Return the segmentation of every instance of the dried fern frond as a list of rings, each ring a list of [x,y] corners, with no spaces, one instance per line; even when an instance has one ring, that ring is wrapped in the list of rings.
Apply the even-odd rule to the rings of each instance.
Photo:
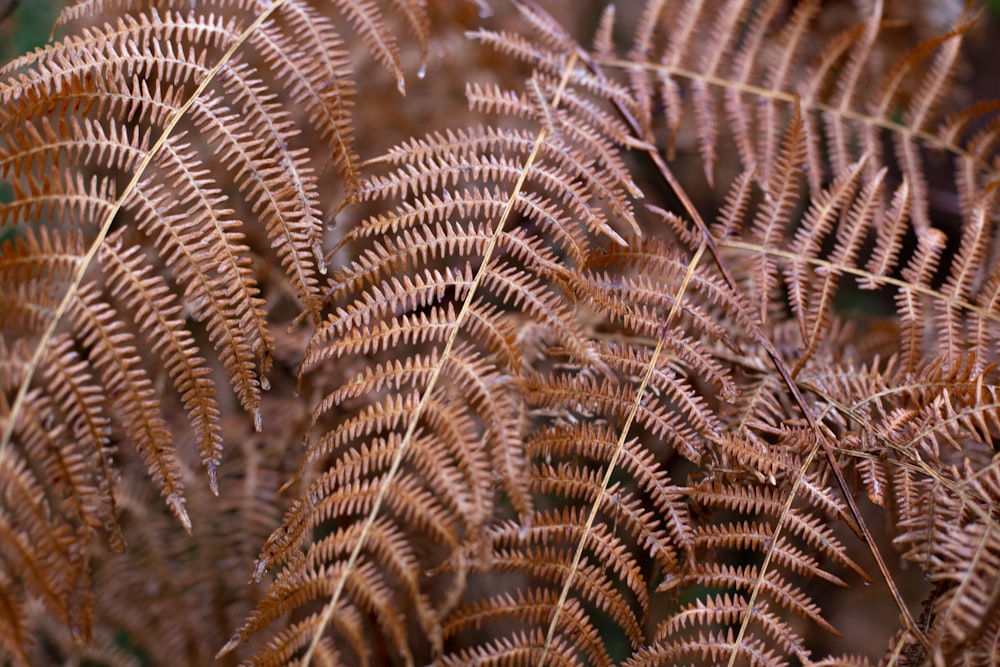
[[[413,665],[993,665],[1000,632],[1000,530],[997,187],[1000,103],[982,100],[962,108],[962,46],[974,33],[975,12],[957,10],[926,32],[924,4],[650,0],[637,6],[527,0],[438,4],[420,0],[79,0],[59,15],[55,41],[0,68],[0,663],[156,664]],[[440,26],[460,22],[466,39]]]
[[[12,194],[0,201],[3,248],[4,307],[0,327],[5,362],[0,465],[9,484],[37,489],[29,514],[53,501],[50,518],[30,529],[69,531],[50,546],[29,538],[27,515],[10,526],[10,545],[26,541],[23,556],[4,558],[3,570],[33,595],[60,589],[46,604],[84,639],[90,634],[91,605],[60,582],[71,579],[87,589],[89,544],[104,527],[112,547],[124,547],[116,485],[120,443],[135,446],[156,488],[185,528],[193,529],[176,442],[191,432],[214,494],[223,450],[222,413],[217,383],[227,375],[239,402],[260,430],[262,397],[277,352],[256,256],[282,273],[305,310],[318,320],[325,284],[318,172],[329,159],[342,174],[345,196],[352,197],[360,174],[352,133],[353,73],[340,31],[330,17],[306,3],[288,0],[263,7],[251,2],[166,6],[150,3],[85,2],[66,9],[60,19],[62,38],[5,66],[0,78],[0,179]],[[381,60],[399,74],[398,53],[379,4],[342,2],[337,4]],[[52,563],[27,579],[16,562],[22,558]],[[114,12],[117,18],[104,23],[83,20]],[[37,462],[28,469],[20,463],[28,451]],[[419,22],[420,10],[409,6],[410,16]],[[177,405],[186,418],[172,418]]]
[[[929,152],[943,150],[954,158],[964,212],[973,201],[966,196],[997,180],[996,164],[983,151],[985,138],[971,130],[974,117],[985,124],[994,124],[996,107],[985,103],[945,119],[937,113],[957,64],[961,41],[976,20],[970,11],[956,16],[952,30],[899,56],[886,47],[893,24],[884,1],[873,2],[852,27],[826,41],[819,49],[808,41],[816,38],[814,24],[821,13],[821,2],[804,2],[789,13],[781,2],[753,3],[735,0],[717,7],[711,3],[695,3],[676,13],[669,2],[648,2],[625,58],[604,55],[601,66],[626,70],[646,133],[652,133],[657,115],[663,116],[672,147],[680,140],[696,145],[708,179],[711,183],[723,141],[731,140],[738,150],[743,168],[754,167],[762,184],[783,170],[777,162],[783,129],[796,106],[802,109],[806,172],[812,194],[818,193],[831,174],[843,172],[863,155],[869,156],[866,173],[870,180],[882,167],[889,167],[909,184],[913,219],[920,230],[931,226],[932,213],[926,172]]]
[[[257,568],[284,567],[258,613],[239,631],[236,642],[264,625],[262,620],[287,610],[324,603],[324,613],[313,613],[297,632],[317,634],[303,659],[309,661],[325,632],[339,633],[337,616],[346,613],[372,619],[370,645],[384,639],[403,663],[442,652],[439,623],[465,585],[465,577],[442,566],[482,539],[479,532],[501,515],[498,493],[527,521],[534,513],[518,410],[519,378],[525,370],[523,332],[532,328],[580,362],[606,368],[565,299],[574,297],[561,252],[583,255],[597,233],[621,241],[611,222],[632,222],[631,194],[637,194],[612,142],[604,139],[566,106],[587,96],[571,84],[571,69],[555,78],[535,74],[523,95],[472,87],[472,106],[513,116],[515,125],[505,129],[470,128],[408,142],[365,164],[387,170],[364,181],[357,193],[363,201],[403,200],[389,212],[362,221],[342,243],[360,248],[353,263],[331,274],[330,314],[308,348],[303,366],[304,380],[364,350],[373,356],[360,372],[333,383],[313,414],[315,437],[305,455],[321,472],[265,547]],[[408,608],[427,634],[420,642],[389,616]],[[259,660],[291,654],[282,640],[272,644]],[[444,588],[448,593],[431,606],[425,607],[426,591]],[[360,594],[369,589],[388,595],[382,607]],[[393,548],[375,548],[383,534],[395,535]],[[410,341],[410,352],[402,357],[392,347],[400,340]],[[314,539],[315,532],[347,524],[323,540]],[[391,583],[401,577],[420,584],[418,588]],[[585,107],[596,115],[600,98]]]

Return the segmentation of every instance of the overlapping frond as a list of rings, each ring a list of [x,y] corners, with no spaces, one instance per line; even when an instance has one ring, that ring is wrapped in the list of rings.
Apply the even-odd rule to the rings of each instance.
[[[286,610],[309,614],[294,634],[278,637],[257,658],[261,665],[305,647],[304,661],[348,630],[339,619],[360,616],[369,628],[365,646],[385,644],[391,659],[409,663],[442,654],[440,623],[461,594],[480,554],[511,548],[524,521],[541,541],[522,557],[544,569],[546,527],[563,532],[566,518],[535,510],[519,405],[529,388],[520,380],[533,363],[534,347],[558,346],[574,361],[605,373],[607,366],[575,316],[567,256],[582,257],[599,237],[623,240],[615,226],[634,224],[631,199],[636,193],[615,145],[566,108],[572,98],[578,107],[589,93],[575,84],[571,60],[557,78],[535,73],[523,94],[472,86],[472,106],[513,119],[502,129],[482,126],[436,134],[401,144],[366,165],[383,170],[360,184],[358,198],[382,203],[382,213],[362,221],[341,243],[355,249],[355,260],[331,273],[330,313],[305,352],[303,380],[323,373],[325,392],[313,414],[313,431],[302,472],[319,468],[261,554],[256,573],[281,568],[269,594],[233,641],[240,641]],[[329,371],[361,352],[369,357],[340,379]],[[612,584],[594,589],[595,601],[614,607]],[[425,631],[417,636],[401,619],[410,619]],[[586,103],[594,116],[611,117],[598,110],[599,101]],[[484,540],[485,532],[497,534],[495,546]],[[316,635],[308,648],[301,638],[310,632]],[[399,342],[407,342],[408,352],[400,356]],[[364,660],[341,653],[339,660]],[[619,553],[606,541],[607,555]]]
[[[991,156],[995,146],[974,128],[978,123],[995,124],[995,105],[981,104],[947,118],[937,114],[957,63],[961,39],[975,21],[969,12],[957,16],[950,31],[901,55],[885,49],[896,18],[882,1],[873,2],[858,21],[817,48],[815,22],[821,13],[821,2],[798,2],[792,12],[780,1],[757,3],[735,0],[723,3],[690,3],[677,12],[669,2],[648,2],[626,57],[605,54],[602,65],[627,70],[634,97],[642,109],[636,114],[650,133],[659,107],[663,108],[672,148],[681,139],[697,145],[708,180],[713,181],[719,154],[727,140],[736,145],[744,169],[754,167],[762,184],[782,173],[779,157],[783,130],[795,108],[801,108],[808,182],[813,193],[818,193],[832,174],[842,173],[863,155],[869,156],[866,172],[870,179],[883,167],[890,166],[909,184],[913,219],[918,229],[931,227],[932,207],[926,165],[929,151],[945,151],[954,158],[963,211],[971,210],[976,191],[998,179],[997,166]]]
[[[915,47],[893,3],[647,1],[642,7],[580,5],[579,17],[537,0],[465,4],[413,0],[81,0],[62,11],[54,41],[0,71],[0,662],[303,665],[750,665],[994,664],[1000,629],[1000,392],[998,388],[1000,103],[951,106],[961,47],[976,17],[960,10]],[[465,22],[467,40],[435,33],[440,19]],[[457,47],[453,78],[424,78]],[[384,102],[407,84],[415,104]]]
[[[326,284],[319,172],[331,164],[342,174],[341,196],[352,198],[360,175],[351,122],[355,78],[340,31],[330,14],[306,3],[289,0],[264,7],[252,2],[192,4],[82,2],[62,12],[62,38],[5,66],[0,83],[0,180],[7,189],[0,203],[3,291],[0,331],[4,360],[0,455],[9,544],[25,546],[4,556],[5,580],[38,596],[84,640],[91,634],[91,606],[81,594],[90,582],[86,555],[101,530],[114,548],[124,548],[117,484],[123,443],[131,443],[168,506],[188,530],[193,529],[186,497],[190,473],[181,462],[177,442],[190,435],[215,493],[224,443],[218,383],[225,375],[258,431],[270,367],[277,356],[261,275],[273,264],[307,313],[318,320]],[[342,2],[337,11],[362,28],[363,40],[398,74],[398,53],[379,4]],[[33,488],[37,501],[15,510],[13,487]],[[30,576],[22,567],[31,562],[49,563]],[[39,541],[30,534],[53,531],[59,539]],[[421,22],[418,8],[408,7],[412,21]],[[9,622],[17,626],[18,611],[12,606]],[[114,20],[87,22],[111,12]]]

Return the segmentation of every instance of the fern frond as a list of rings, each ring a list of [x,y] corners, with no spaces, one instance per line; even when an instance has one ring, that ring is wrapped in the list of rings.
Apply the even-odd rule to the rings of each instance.
[[[851,3],[650,0],[634,7],[524,0],[454,3],[419,0],[78,0],[61,12],[52,41],[0,69],[0,663],[103,664],[398,665],[917,665],[992,665],[999,635],[1000,245],[998,241],[1000,103],[974,100],[961,54],[977,12],[933,19],[924,4]]]
[[[603,367],[566,304],[561,288],[539,278],[563,275],[550,240],[503,224],[513,212],[529,216],[541,230],[555,223],[572,246],[584,247],[588,234],[577,212],[596,222],[633,215],[614,184],[603,190],[610,213],[592,204],[589,191],[606,183],[591,180],[596,172],[587,154],[595,145],[579,119],[556,120],[569,77],[565,72],[557,85],[535,79],[528,85],[542,94],[524,102],[534,110],[512,109],[515,114],[540,123],[543,130],[474,130],[433,136],[397,147],[369,165],[394,168],[387,177],[373,176],[357,191],[362,200],[404,198],[395,216],[362,222],[350,242],[370,240],[372,247],[352,268],[336,274],[331,299],[341,302],[306,352],[305,371],[333,362],[364,339],[401,334],[429,346],[426,356],[410,356],[398,364],[374,366],[357,380],[328,394],[314,415],[314,428],[323,432],[307,459],[328,462],[322,485],[310,487],[316,498],[291,515],[259,561],[258,572],[276,562],[303,563],[295,554],[301,547],[309,559],[320,545],[308,546],[308,534],[328,520],[360,514],[357,542],[351,548],[317,557],[337,560],[340,580],[323,615],[316,618],[314,647],[343,595],[355,596],[345,587],[356,567],[370,567],[383,558],[363,546],[382,511],[412,534],[425,533],[441,548],[454,549],[496,512],[487,469],[496,470],[496,481],[520,516],[533,516],[533,500],[525,472],[527,468],[513,394],[521,365],[497,365],[497,354],[482,349],[511,350],[500,357],[514,363],[522,358],[510,315],[533,322],[579,362]],[[355,490],[344,497],[327,486],[355,446],[369,452],[371,438],[387,438],[394,450],[378,464],[383,473],[359,467],[338,482]],[[368,407],[337,425],[334,411],[351,404],[353,395]],[[417,450],[441,447],[434,459],[444,469],[432,470],[418,463]],[[468,256],[465,270],[430,268],[458,253]],[[435,520],[413,524],[398,511],[416,511]],[[609,143],[600,143],[603,159],[621,165]],[[434,494],[418,491],[438,479],[449,481]],[[438,222],[457,214],[467,217],[460,227]],[[605,222],[589,223],[592,232],[605,230],[618,239]],[[466,227],[471,234],[461,242],[453,234]],[[417,327],[409,333],[389,334],[400,326]],[[483,216],[497,216],[501,222],[483,222]],[[240,630],[245,637],[256,625]],[[457,505],[447,499],[467,498]],[[482,339],[482,331],[498,333]],[[366,613],[380,613],[366,604]]]
[[[197,443],[203,463],[208,471],[211,488],[217,493],[217,470],[221,457],[222,441],[219,412],[210,370],[196,354],[192,336],[177,316],[182,310],[162,278],[151,274],[151,268],[143,265],[144,258],[136,247],[126,250],[120,248],[120,235],[112,235],[102,249],[101,261],[109,272],[108,281],[115,286],[113,294],[121,299],[124,307],[132,311],[151,351],[161,356],[163,366],[174,381],[176,389],[188,414],[188,420],[197,435]]]
[[[509,594],[503,594],[475,604],[454,614],[444,628],[446,636],[473,629],[478,630],[483,627],[510,619],[540,625],[549,615],[556,602],[556,595],[544,589],[533,589],[524,593],[518,592],[515,597]],[[598,631],[589,621],[581,606],[571,600],[561,619],[560,633],[566,633],[588,658],[592,664],[606,666],[613,664],[599,636]]]
[[[169,507],[189,531],[192,527],[185,494],[187,472],[178,451],[178,435],[190,428],[214,492],[222,455],[222,411],[215,389],[215,365],[221,365],[258,429],[276,346],[252,251],[279,267],[307,312],[318,319],[325,269],[317,173],[324,160],[302,137],[309,131],[329,141],[349,192],[358,178],[350,111],[354,85],[341,38],[331,21],[303,3],[287,0],[261,9],[253,3],[231,3],[208,12],[100,2],[78,4],[61,15],[66,37],[4,67],[0,89],[0,178],[13,194],[0,202],[0,222],[14,241],[3,244],[3,275],[17,301],[5,304],[2,331],[5,352],[35,346],[5,401],[2,465],[18,452],[47,440],[55,457],[40,459],[37,472],[58,481],[38,495],[37,504],[52,492],[59,508],[80,531],[106,526],[112,547],[124,548],[115,485],[122,463],[116,441],[131,441]],[[397,58],[376,4],[341,3],[341,10],[370,25],[371,42],[382,44],[384,58]],[[68,623],[89,627],[66,603],[50,603]],[[116,20],[86,27],[78,20],[118,8]],[[51,426],[43,431],[28,429],[44,408]],[[285,103],[292,99],[306,107],[304,117],[296,117]],[[39,404],[31,398],[43,387],[56,399]],[[179,403],[186,416],[174,422],[167,409]],[[17,585],[45,588],[45,582],[23,579]],[[151,369],[159,358],[167,384]],[[202,349],[215,346],[217,364]],[[73,576],[89,582],[86,566]],[[7,316],[20,312],[17,325]]]

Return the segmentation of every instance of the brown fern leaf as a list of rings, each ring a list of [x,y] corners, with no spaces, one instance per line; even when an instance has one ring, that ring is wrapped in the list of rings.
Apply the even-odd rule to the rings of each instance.
[[[80,2],[62,13],[63,38],[4,67],[0,84],[0,179],[13,195],[0,201],[0,219],[5,239],[0,264],[4,285],[0,330],[5,368],[0,461],[9,483],[39,488],[34,512],[51,500],[52,526],[69,531],[58,549],[38,542],[36,560],[53,562],[36,577],[24,577],[12,551],[1,568],[34,596],[58,589],[66,576],[88,587],[88,563],[79,555],[61,566],[55,555],[75,534],[73,550],[86,554],[96,529],[107,528],[112,547],[124,548],[116,491],[118,440],[131,441],[171,510],[188,530],[192,528],[177,443],[189,431],[215,494],[222,455],[222,409],[216,388],[219,365],[260,430],[261,404],[276,350],[255,256],[261,255],[281,273],[307,313],[318,319],[325,283],[318,173],[328,160],[341,172],[349,198],[359,179],[351,112],[354,84],[347,51],[333,19],[306,3],[288,0],[264,8],[248,1],[205,7],[109,2]],[[398,51],[379,4],[342,2],[337,6],[384,62],[398,72]],[[46,601],[52,611],[84,636],[91,632],[90,608],[68,589]],[[10,544],[22,543],[30,535],[14,525]],[[423,25],[419,8],[406,4],[410,19]],[[115,20],[88,25],[86,19],[111,14]],[[20,462],[29,450],[37,460],[27,469]],[[173,420],[174,406],[180,406],[185,418]]]
[[[0,661],[18,664],[219,664],[286,665],[885,665],[992,666],[1000,637],[999,258],[1000,103],[955,104],[979,90],[963,82],[962,43],[976,40],[972,9],[930,20],[929,2],[651,1],[605,8],[601,0],[428,3],[423,0],[79,0],[56,20],[59,39],[0,68]],[[22,26],[17,17],[0,21],[0,40]],[[441,77],[426,77],[428,65],[452,61]],[[457,19],[468,40],[439,30]]]
[[[833,409],[831,416],[843,435],[845,453],[854,459],[870,496],[885,503],[891,499],[896,529],[895,541],[904,550],[904,557],[924,569],[927,577],[940,582],[926,602],[935,609],[947,609],[943,616],[936,613],[932,625],[938,663],[981,664],[995,638],[992,620],[996,601],[989,583],[979,583],[983,577],[992,582],[995,519],[993,510],[998,496],[994,487],[995,461],[990,461],[997,426],[996,391],[991,379],[994,370],[978,368],[977,359],[971,354],[954,367],[943,356],[916,373],[908,373],[895,359],[877,370],[846,369],[821,373],[810,381]],[[904,636],[893,650],[913,650],[913,640]]]
[[[955,516],[956,511],[962,512],[937,535],[932,548],[934,568],[930,574],[932,581],[937,584],[939,594],[934,603],[934,623],[932,627],[937,654],[934,660],[964,664],[978,664],[989,660],[994,655],[998,633],[997,617],[1000,610],[1000,589],[997,582],[1000,577],[1000,528],[995,517],[995,499],[999,497],[997,466],[995,462],[983,471],[973,471],[969,465],[962,475],[953,475],[967,481],[977,492],[980,502],[963,509],[943,508],[948,515]],[[951,495],[944,503],[961,502]]]
[[[401,200],[391,211],[363,220],[340,244],[356,248],[354,261],[331,274],[330,313],[305,352],[302,382],[323,387],[302,474],[317,464],[321,471],[265,546],[256,569],[282,568],[259,609],[238,632],[234,644],[289,610],[308,615],[294,634],[277,638],[256,658],[262,665],[293,655],[304,646],[306,663],[330,640],[341,660],[364,660],[351,654],[341,616],[363,618],[371,633],[367,646],[386,643],[387,659],[407,664],[442,654],[442,621],[466,585],[465,554],[507,549],[500,528],[517,536],[520,524],[505,517],[512,510],[540,536],[569,529],[565,517],[540,515],[534,508],[519,412],[519,377],[525,369],[525,333],[536,329],[540,343],[559,346],[575,361],[602,370],[607,367],[574,315],[565,253],[582,257],[598,233],[622,241],[612,224],[635,224],[631,196],[638,194],[612,140],[590,123],[610,127],[616,122],[585,89],[570,83],[571,68],[555,77],[536,72],[523,95],[494,88],[469,88],[473,107],[510,116],[511,128],[477,127],[431,135],[399,145],[365,165],[383,170],[360,185],[358,197],[367,201]],[[338,380],[327,370],[342,367],[344,356],[369,355],[356,372]],[[610,582],[594,594],[617,608]],[[606,540],[607,555],[620,554],[622,568],[631,571],[626,555]],[[400,622],[400,608],[422,631]],[[629,580],[637,591],[643,581],[635,571]],[[308,632],[316,633],[309,648],[300,643]],[[399,341],[408,342],[408,353],[398,355]],[[499,541],[491,547],[487,525]]]
[[[888,47],[888,3],[874,2],[853,27],[827,41],[812,63],[807,52],[817,50],[812,44],[820,3],[800,2],[788,17],[782,2],[753,3],[736,0],[719,5],[695,2],[676,12],[670,2],[647,2],[626,58],[604,57],[602,66],[627,70],[647,140],[651,140],[655,118],[661,115],[670,137],[693,135],[710,182],[722,140],[731,139],[737,147],[744,168],[754,167],[762,184],[783,171],[776,161],[780,153],[782,129],[801,106],[808,178],[813,195],[819,192],[829,175],[843,172],[863,155],[870,155],[866,174],[870,180],[883,167],[897,168],[911,189],[912,214],[919,230],[931,226],[931,209],[926,173],[927,152],[942,149],[954,156],[963,193],[976,190],[997,179],[996,166],[980,150],[984,138],[967,132],[974,114],[993,123],[995,108],[985,103],[952,118],[939,119],[936,114],[956,66],[960,44],[976,18],[970,12],[957,16],[952,30],[915,48],[899,58]],[[895,164],[885,155],[890,142],[896,150]]]
[[[730,343],[727,333],[692,305],[697,296],[719,297],[718,308],[737,310],[711,273],[692,272],[692,261],[671,245],[631,241],[626,249],[617,245],[595,252],[587,264],[595,269],[577,273],[573,285],[592,308],[621,330],[622,342],[594,345],[602,367],[581,367],[579,355],[565,347],[550,350],[536,372],[523,374],[523,395],[538,430],[530,435],[530,453],[535,460],[533,489],[546,501],[575,504],[555,514],[539,510],[518,528],[501,524],[503,541],[488,545],[487,553],[451,560],[451,570],[471,565],[476,588],[496,591],[515,586],[522,597],[541,585],[562,591],[547,613],[525,614],[491,634],[485,627],[479,638],[479,651],[457,647],[437,662],[447,665],[468,655],[505,663],[509,648],[520,647],[532,664],[588,659],[593,651],[566,652],[566,632],[580,624],[577,608],[586,610],[587,627],[611,623],[636,651],[649,641],[640,625],[655,585],[640,563],[657,563],[665,576],[676,576],[693,564],[692,521],[677,486],[656,460],[679,455],[697,463],[718,434],[705,397],[692,384],[691,377],[708,368],[722,391],[733,388],[726,372],[703,346],[683,334],[686,328]],[[480,601],[456,610],[453,622],[463,625],[491,602]],[[641,513],[636,498],[649,497],[661,518]],[[662,340],[663,356],[644,345],[648,335]],[[608,476],[617,469],[628,481],[609,486]],[[540,650],[533,642],[539,632],[546,636]],[[607,428],[586,428],[585,423],[606,424]],[[627,430],[633,421],[638,440]],[[676,317],[677,328],[663,326]],[[562,619],[565,612],[577,620]]]
[[[455,635],[463,631],[481,631],[484,626],[512,620],[529,621],[539,624],[547,619],[556,602],[556,594],[543,588],[515,595],[502,594],[476,604],[471,608],[453,616],[445,627],[446,636]],[[559,631],[567,635],[567,642],[571,640],[573,645],[581,647],[591,664],[608,666],[613,664],[600,638],[597,630],[589,621],[581,606],[570,600]],[[441,660],[442,664],[447,664],[447,660]]]
[[[118,457],[124,480],[116,487],[123,537],[129,543],[126,554],[103,553],[91,560],[95,626],[91,652],[84,652],[69,639],[67,630],[50,620],[35,627],[36,643],[29,648],[32,664],[57,664],[81,655],[110,664],[137,664],[139,654],[144,665],[208,664],[218,649],[218,639],[244,618],[264,591],[262,586],[247,586],[246,567],[288,503],[276,490],[293,470],[283,453],[283,438],[295,439],[304,409],[296,403],[267,396],[264,403],[265,416],[274,429],[268,436],[253,432],[251,423],[234,415],[224,419],[225,432],[236,439],[227,452],[226,464],[220,468],[218,496],[203,484],[193,484],[185,491],[195,533],[189,537],[148,485],[139,483],[144,466],[138,455]],[[180,445],[184,474],[192,474],[202,464],[192,436]],[[128,660],[111,661],[97,650],[109,652],[116,644]]]

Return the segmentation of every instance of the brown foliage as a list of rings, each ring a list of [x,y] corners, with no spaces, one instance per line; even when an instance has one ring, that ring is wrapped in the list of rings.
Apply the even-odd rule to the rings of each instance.
[[[899,48],[902,24],[880,0],[857,12],[844,3],[652,0],[619,16],[586,3],[473,3],[355,0],[83,0],[62,12],[55,42],[0,69],[0,428],[0,657],[12,664],[160,664],[495,665],[994,665],[1000,657],[1000,403],[997,372],[1000,287],[996,102],[950,107],[961,43],[976,21],[967,10],[940,36]],[[848,301],[867,298],[885,310],[859,313]]]

